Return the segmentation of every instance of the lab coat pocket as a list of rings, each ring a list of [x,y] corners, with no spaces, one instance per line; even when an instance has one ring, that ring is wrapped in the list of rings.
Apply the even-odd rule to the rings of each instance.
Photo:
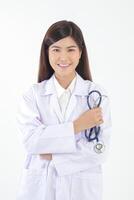
[[[44,200],[46,184],[46,180],[45,178],[46,172],[45,168],[27,168],[29,169],[24,168],[22,172],[21,179],[19,186],[19,188],[17,196],[17,200]]]
[[[102,174],[100,173],[92,173],[88,171],[90,170],[84,170],[86,171],[82,171],[73,175],[72,178],[71,196],[71,200],[77,199],[78,200],[84,199],[85,200],[102,200]]]

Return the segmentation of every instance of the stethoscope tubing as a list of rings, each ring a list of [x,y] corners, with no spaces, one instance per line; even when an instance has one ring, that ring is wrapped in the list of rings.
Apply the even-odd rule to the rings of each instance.
[[[99,141],[98,137],[100,132],[100,126],[94,126],[96,127],[92,127],[90,130],[89,132],[89,130],[85,130],[85,137],[87,138],[88,142],[90,142],[94,140],[96,140],[98,142]],[[99,107],[102,101],[102,97],[101,93],[97,90],[94,90],[90,91],[87,97],[87,104],[89,108],[89,109],[93,109],[92,108],[89,102],[89,99],[92,93],[97,93],[99,96],[99,101],[97,105],[95,106],[98,107]],[[93,138],[92,136],[94,132],[95,134],[95,135]]]

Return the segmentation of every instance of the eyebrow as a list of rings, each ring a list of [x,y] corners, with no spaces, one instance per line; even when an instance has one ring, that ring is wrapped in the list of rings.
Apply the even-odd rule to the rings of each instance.
[[[77,46],[73,45],[69,46],[66,48],[77,48]],[[62,48],[60,47],[55,45],[50,48]]]

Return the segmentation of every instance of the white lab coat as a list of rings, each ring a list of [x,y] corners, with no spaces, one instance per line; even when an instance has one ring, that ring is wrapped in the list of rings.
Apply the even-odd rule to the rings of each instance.
[[[109,100],[105,90],[99,85],[88,80],[84,80],[77,72],[76,74],[77,78],[75,87],[70,99],[67,109],[65,119],[63,119],[57,97],[53,80],[53,74],[49,80],[45,80],[40,83],[33,84],[31,87],[21,98],[17,116],[17,120],[19,128],[22,134],[22,139],[27,153],[24,168],[23,168],[18,191],[17,196],[17,200],[83,200],[102,200],[102,171],[101,164],[106,160],[109,149],[111,130],[111,121],[109,104]],[[87,103],[87,96],[89,91],[94,89],[99,90],[104,95],[101,104],[104,122],[101,126],[101,132],[98,139],[103,142],[105,146],[105,151],[99,154],[94,151],[94,144],[97,142],[88,142],[84,135],[84,131],[76,135],[74,133],[73,121],[85,111],[89,109]],[[52,161],[40,159],[39,155],[44,153],[52,153]]]

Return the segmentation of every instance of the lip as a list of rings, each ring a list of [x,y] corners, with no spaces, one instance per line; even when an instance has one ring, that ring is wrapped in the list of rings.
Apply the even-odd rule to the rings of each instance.
[[[67,68],[71,65],[69,64],[58,64],[58,67],[63,68]]]

